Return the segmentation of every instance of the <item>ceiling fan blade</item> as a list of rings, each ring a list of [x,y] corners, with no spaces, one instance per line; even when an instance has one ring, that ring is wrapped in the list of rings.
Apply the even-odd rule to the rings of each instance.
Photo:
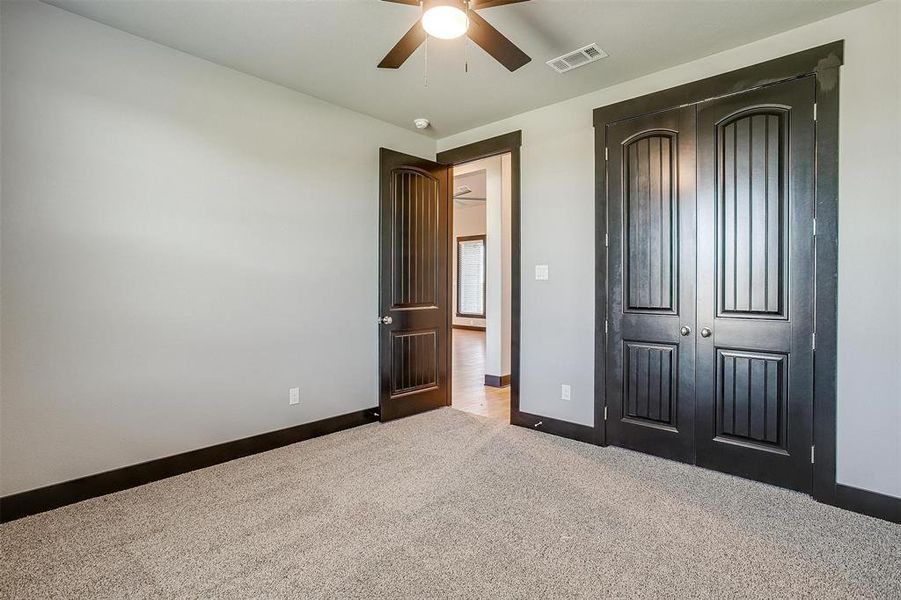
[[[402,4],[419,6],[418,5],[420,4],[420,0],[383,0],[383,1]]]
[[[475,12],[469,11],[470,26],[467,33],[468,37],[499,62],[512,72],[529,62],[532,59]]]
[[[471,10],[475,10],[489,8],[528,1],[529,0],[473,0],[470,5]],[[395,0],[388,0],[393,1]]]
[[[425,40],[427,35],[421,24],[421,20],[417,20],[415,24],[408,31],[387,54],[378,65],[378,68],[398,69]]]

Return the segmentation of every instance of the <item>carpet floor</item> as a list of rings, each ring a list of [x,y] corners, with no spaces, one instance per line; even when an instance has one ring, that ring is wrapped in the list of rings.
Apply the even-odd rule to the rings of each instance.
[[[888,598],[901,599],[901,526],[816,503],[805,495],[616,448],[600,448],[520,428],[448,408],[386,424],[371,424],[0,525],[0,594],[4,598]]]

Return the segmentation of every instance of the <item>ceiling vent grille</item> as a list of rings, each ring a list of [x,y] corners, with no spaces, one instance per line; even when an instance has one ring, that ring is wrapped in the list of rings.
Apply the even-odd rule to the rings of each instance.
[[[455,188],[454,195],[455,198],[461,196],[471,193],[473,191],[471,187],[467,185],[462,185]]]
[[[546,64],[559,73],[563,73],[601,59],[605,58],[609,55],[599,48],[595,42],[587,46],[548,61]]]

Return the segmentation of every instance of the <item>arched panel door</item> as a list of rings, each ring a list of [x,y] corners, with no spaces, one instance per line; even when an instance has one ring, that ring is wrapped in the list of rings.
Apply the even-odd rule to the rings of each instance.
[[[608,413],[606,425],[608,443],[688,462],[693,461],[694,389],[695,254],[694,107],[686,107],[618,122],[608,126],[608,260],[609,286],[608,305],[607,398]]]
[[[699,104],[698,112],[698,312],[696,464],[807,492],[812,480],[811,455],[813,411],[814,205],[815,82],[812,76]]]
[[[449,333],[448,278],[448,214],[450,203],[448,196],[448,168],[433,162],[382,148],[380,156],[381,187],[380,200],[380,314],[379,318],[380,376],[380,419],[384,421],[414,414],[449,404],[448,357]]]

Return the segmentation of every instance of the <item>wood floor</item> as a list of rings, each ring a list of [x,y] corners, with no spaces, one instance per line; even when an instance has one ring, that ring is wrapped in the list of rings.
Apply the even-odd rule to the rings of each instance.
[[[510,387],[497,388],[484,385],[485,365],[485,332],[457,329],[452,329],[453,347],[453,371],[452,406],[460,410],[509,422],[510,412]]]

